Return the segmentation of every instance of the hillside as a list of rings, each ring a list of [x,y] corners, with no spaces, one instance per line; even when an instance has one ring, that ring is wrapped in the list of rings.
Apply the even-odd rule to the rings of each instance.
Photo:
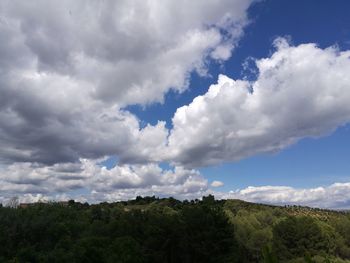
[[[172,198],[138,197],[134,200],[112,203],[104,203],[91,205],[72,201],[61,203],[46,203],[26,204],[16,208],[0,207],[0,262],[190,262],[340,262],[350,262],[350,213],[345,212],[293,206],[283,207],[250,203],[239,200],[215,200],[213,196],[206,196],[203,200],[181,201]]]

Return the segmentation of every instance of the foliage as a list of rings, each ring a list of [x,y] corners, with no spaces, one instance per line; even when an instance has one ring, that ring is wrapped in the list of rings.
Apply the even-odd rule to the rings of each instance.
[[[6,207],[0,206],[0,262],[112,262],[148,263],[167,262],[171,263],[178,262],[190,263],[203,262],[263,262],[268,263],[285,262],[349,262],[350,254],[350,217],[348,213],[299,207],[282,207],[254,204],[236,200],[218,201],[212,196],[203,197],[203,200],[179,201],[173,198],[161,199],[154,197],[138,197],[134,200],[112,203],[104,203],[92,205],[72,201],[61,203],[40,203]]]

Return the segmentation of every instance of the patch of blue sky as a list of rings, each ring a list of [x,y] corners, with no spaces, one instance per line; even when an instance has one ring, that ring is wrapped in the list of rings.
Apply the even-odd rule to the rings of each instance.
[[[173,91],[167,93],[163,104],[158,103],[143,107],[136,105],[125,108],[133,113],[140,119],[144,126],[148,123],[154,125],[160,120],[166,121],[168,129],[172,128],[171,120],[177,108],[189,104],[196,96],[205,94],[211,84],[216,83],[218,74],[224,74],[235,79],[247,79],[253,82],[257,74],[254,70],[254,60],[270,56],[274,50],[272,43],[278,36],[288,37],[293,45],[298,45],[304,43],[316,43],[319,47],[324,48],[335,45],[341,50],[350,49],[350,17],[348,13],[350,9],[350,1],[344,0],[337,0],[333,2],[312,0],[304,1],[266,0],[258,2],[249,9],[250,24],[246,27],[244,35],[229,60],[222,64],[209,61],[208,68],[208,76],[204,77],[200,76],[194,72],[190,75],[190,88],[181,94]],[[274,154],[268,154],[252,157],[238,162],[228,163],[211,167],[201,168],[200,170],[209,181],[220,180],[226,184],[219,190],[230,190],[251,185],[287,185],[295,187],[311,187],[350,180],[350,163],[348,158],[350,154],[350,129],[348,124],[328,136],[316,139],[306,138],[282,151]]]

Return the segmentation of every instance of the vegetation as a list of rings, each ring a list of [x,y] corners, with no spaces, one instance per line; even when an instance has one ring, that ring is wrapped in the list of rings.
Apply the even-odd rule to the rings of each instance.
[[[203,200],[185,201],[181,202],[172,198],[161,199],[153,197],[138,197],[134,200],[114,203],[103,203],[95,205],[83,204],[71,200],[67,203],[39,203],[13,206],[13,208],[0,206],[0,262],[85,262],[128,262],[133,263],[156,262],[186,262],[190,263],[205,262],[350,262],[350,213],[299,207],[281,207],[256,204],[235,200],[214,200],[214,196],[206,196]]]

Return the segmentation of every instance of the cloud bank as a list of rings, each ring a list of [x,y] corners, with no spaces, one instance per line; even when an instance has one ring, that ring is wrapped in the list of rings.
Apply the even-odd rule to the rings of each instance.
[[[299,205],[323,208],[344,209],[348,209],[350,204],[350,183],[334,183],[334,184],[327,186],[312,188],[296,188],[285,186],[265,186],[257,187],[251,186],[244,189],[232,191],[225,193],[218,194],[221,198],[230,199],[228,198],[239,199],[253,202],[282,205]]]
[[[190,72],[196,71],[205,76],[209,61],[223,61],[229,58],[247,22],[246,11],[251,2],[243,0],[233,1],[167,1],[78,1],[44,1],[26,2],[5,0],[0,2],[0,97],[0,158],[2,162],[35,162],[48,164],[75,162],[82,158],[99,158],[113,154],[119,155],[121,161],[132,163],[158,161],[159,157],[157,151],[162,145],[159,141],[166,141],[167,132],[161,122],[155,127],[148,126],[141,130],[138,119],[128,112],[120,110],[125,106],[133,104],[145,105],[162,101],[165,93],[171,89],[180,92],[187,90]],[[155,145],[149,135],[150,131],[158,140]],[[149,150],[155,155],[149,157]]]
[[[38,164],[28,163],[14,163],[0,170],[0,190],[1,194],[0,201],[4,202],[16,194],[20,196],[21,201],[34,201],[41,197],[44,200],[55,200],[71,198],[75,198],[78,200],[91,202],[106,201],[124,200],[133,198],[138,195],[142,195],[173,196],[181,199],[186,198],[191,199],[204,195],[208,189],[208,182],[198,171],[185,169],[182,167],[176,167],[172,170],[164,170],[155,164],[137,165],[118,165],[110,169],[108,169],[97,162],[81,158],[80,163],[62,163],[51,166],[43,166]]]
[[[259,154],[279,151],[303,138],[315,138],[329,134],[338,127],[350,122],[350,51],[339,52],[335,47],[324,49],[319,48],[314,44],[304,44],[297,46],[290,46],[285,39],[278,39],[274,42],[277,49],[269,58],[257,60],[256,64],[258,71],[257,79],[251,82],[244,80],[235,80],[220,74],[217,84],[211,85],[207,93],[194,99],[192,103],[177,110],[172,120],[174,126],[169,138],[169,147],[173,153],[173,159],[185,166],[193,167],[217,164],[226,161],[233,161]]]
[[[252,202],[280,205],[300,205],[324,208],[345,209],[350,207],[350,183],[335,183],[331,185],[312,188],[296,188],[285,186],[252,186],[227,192],[218,191],[214,188],[223,186],[222,181],[214,181],[210,184],[198,171],[186,169],[182,167],[176,167],[172,170],[165,170],[154,164],[140,165],[122,165],[109,169],[90,160],[82,159],[80,164],[57,164],[51,167],[35,165],[28,163],[15,163],[0,171],[0,202],[5,204],[15,195],[19,196],[20,202],[30,202],[74,199],[78,201],[92,203],[106,201],[111,202],[119,200],[128,200],[140,196],[154,196],[167,197],[172,196],[181,200],[199,198],[212,193],[217,199],[239,199]]]
[[[240,80],[220,75],[216,84],[210,86],[208,92],[176,110],[172,119],[173,129],[167,129],[162,119],[155,125],[141,126],[139,119],[124,107],[136,104],[145,106],[163,101],[164,95],[171,90],[180,93],[188,88],[192,71],[206,77],[210,63],[222,63],[230,58],[248,22],[247,10],[253,1],[238,0],[178,1],[105,1],[101,2],[83,1],[43,1],[29,2],[4,0],[0,2],[0,90],[0,182],[1,200],[6,200],[14,195],[20,195],[27,200],[78,197],[82,200],[93,201],[128,199],[138,195],[174,196],[180,198],[196,198],[208,193],[216,193],[220,196],[235,196],[247,200],[281,203],[290,201],[318,206],[346,206],[348,201],[348,184],[335,184],[324,188],[304,189],[270,186],[249,188],[228,194],[213,191],[210,187],[222,187],[223,183],[215,180],[210,184],[194,169],[281,150],[303,138],[315,138],[329,134],[350,121],[350,51],[339,51],[335,46],[323,49],[312,43],[293,46],[281,37],[275,41],[275,49],[270,57],[256,60],[257,74],[255,81]],[[119,165],[109,170],[98,163],[109,155],[118,156]],[[175,168],[164,170],[158,165],[162,162],[169,162]],[[326,203],[327,194],[334,199]]]

